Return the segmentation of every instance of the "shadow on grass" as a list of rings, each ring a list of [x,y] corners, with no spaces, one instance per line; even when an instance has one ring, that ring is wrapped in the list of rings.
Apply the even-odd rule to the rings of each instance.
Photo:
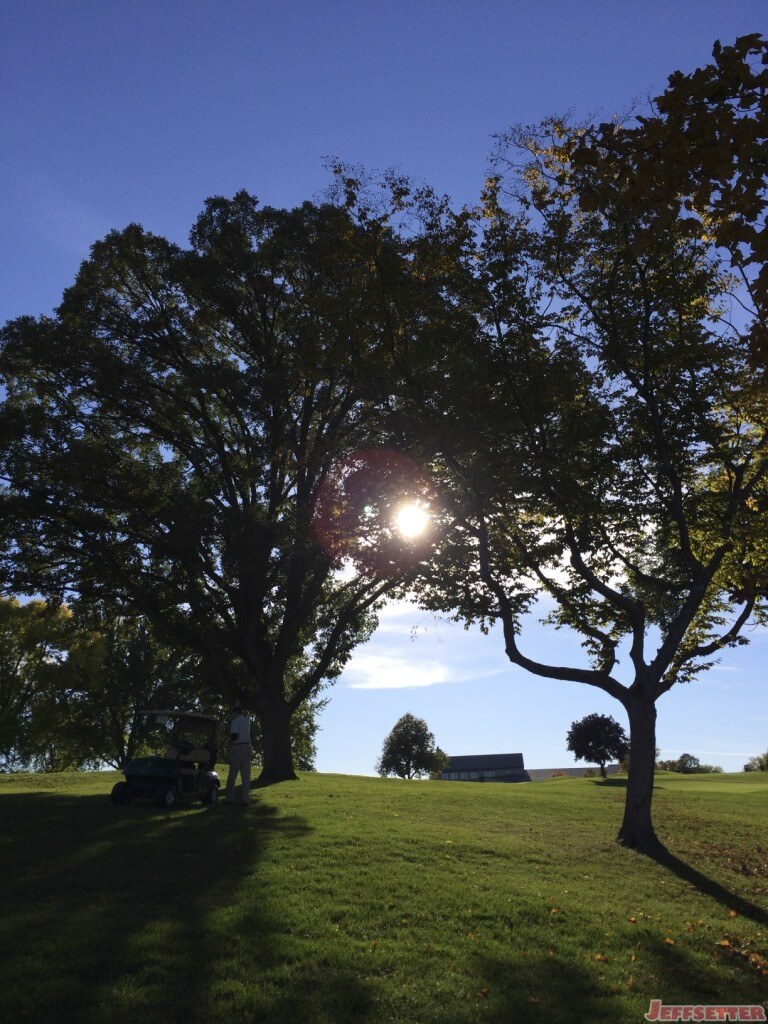
[[[487,1011],[482,1016],[498,1023],[523,1021],[535,1024],[542,1022],[549,1024],[614,1024],[616,1017],[616,1005],[608,1005],[604,986],[596,973],[587,965],[566,957],[542,955],[538,950],[532,951],[528,957],[515,960],[514,964],[488,959],[480,963],[480,971],[485,985],[474,995],[479,1007]],[[450,1016],[445,1016],[445,1024],[450,1024]]]
[[[685,862],[667,850],[649,855],[655,861],[695,888],[700,893],[713,899],[739,915],[762,925],[768,925],[768,910],[738,895]]]
[[[626,969],[617,973],[612,965],[609,984],[604,964],[586,947],[580,955],[563,956],[554,951],[546,955],[532,949],[528,957],[510,962],[488,958],[478,961],[478,973],[483,979],[483,987],[474,994],[478,1007],[478,1018],[496,1023],[524,1021],[530,1024],[614,1024],[618,1021],[642,1021],[653,998],[676,1004],[739,1003],[755,1005],[764,999],[763,986],[757,972],[725,955],[717,954],[706,964],[679,945],[670,945],[660,936],[645,935],[635,963],[630,962],[628,951],[604,955],[604,961],[626,960]],[[450,1012],[445,1014],[440,1024],[451,1024]]]
[[[605,788],[627,789],[627,778],[615,778],[609,777],[605,779],[597,778],[589,780],[596,785]]]
[[[128,806],[112,805],[106,792],[102,797],[39,793],[9,794],[0,797],[0,876],[4,881],[3,912],[0,918],[2,1021],[68,1024],[116,1024],[147,1017],[167,1024],[228,1021],[281,1022],[287,1019],[284,992],[275,981],[282,958],[290,953],[290,937],[281,932],[279,911],[259,882],[259,865],[273,840],[299,841],[311,831],[304,818],[282,814],[261,795],[249,807],[188,805],[168,812],[137,802]],[[365,1022],[370,1002],[365,988],[329,974],[320,980],[310,963],[298,973],[308,995],[321,1003],[339,989],[346,993],[327,1020]]]
[[[648,852],[647,856],[689,884],[703,895],[707,896],[743,917],[762,925],[768,925],[768,910],[735,893],[682,860],[663,846],[658,852]],[[626,788],[626,779],[610,779],[604,780],[598,779],[592,780],[596,786],[608,788]]]

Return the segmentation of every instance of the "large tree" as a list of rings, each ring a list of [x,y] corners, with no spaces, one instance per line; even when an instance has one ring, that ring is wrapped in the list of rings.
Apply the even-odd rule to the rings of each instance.
[[[489,181],[478,209],[453,212],[445,200],[401,186],[393,196],[390,217],[410,203],[414,273],[439,280],[453,314],[446,330],[397,341],[391,360],[401,374],[397,402],[388,402],[394,430],[430,457],[442,489],[443,507],[457,525],[445,532],[438,559],[421,579],[421,599],[430,607],[450,609],[467,621],[500,622],[509,660],[539,676],[574,681],[601,689],[622,703],[629,721],[632,753],[620,843],[648,852],[661,848],[652,823],[656,703],[674,684],[690,682],[726,647],[742,642],[746,622],[765,613],[768,422],[765,392],[755,384],[743,336],[727,311],[736,286],[703,223],[698,231],[672,217],[664,230],[648,231],[653,212],[628,201],[613,167],[609,199],[593,203],[595,187],[572,161],[584,132],[553,120],[539,130],[514,133],[503,140],[500,173]],[[552,664],[527,655],[522,630],[543,596],[551,609],[545,622],[574,631],[581,639],[588,663]]]
[[[402,478],[396,457],[377,456],[380,440],[359,368],[376,373],[376,353],[399,317],[379,283],[406,280],[407,267],[392,238],[357,228],[342,207],[306,204],[292,211],[260,208],[253,197],[241,192],[233,200],[209,199],[185,249],[133,225],[98,242],[53,317],[22,318],[7,324],[0,335],[0,382],[7,389],[0,414],[3,537],[2,567],[5,586],[15,593],[77,594],[89,602],[121,602],[148,617],[166,641],[200,655],[222,700],[252,708],[260,720],[264,744],[263,782],[293,777],[289,721],[298,708],[338,675],[355,645],[366,639],[374,626],[377,603],[412,571],[415,544],[397,535],[389,515],[393,502],[424,487],[417,474]]]

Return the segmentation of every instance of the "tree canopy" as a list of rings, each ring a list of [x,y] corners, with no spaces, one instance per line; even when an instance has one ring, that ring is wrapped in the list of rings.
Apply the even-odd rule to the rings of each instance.
[[[567,749],[573,753],[576,760],[582,760],[599,765],[602,778],[606,777],[605,764],[612,759],[620,760],[625,757],[629,746],[627,737],[621,725],[610,716],[592,714],[572,724],[567,736]]]
[[[7,390],[0,414],[3,531],[7,542],[2,555],[3,582],[10,592],[78,595],[89,602],[122,601],[151,620],[163,638],[198,654],[222,700],[252,708],[260,719],[264,741],[264,780],[292,777],[289,718],[339,673],[354,647],[371,635],[378,601],[411,572],[417,545],[400,538],[388,517],[396,494],[402,501],[419,484],[398,477],[364,454],[381,447],[361,367],[375,373],[378,350],[396,318],[378,281],[383,273],[396,283],[405,265],[392,241],[358,229],[342,207],[306,204],[295,210],[261,209],[253,197],[241,192],[231,200],[211,199],[192,230],[187,250],[132,225],[97,242],[53,318],[22,318],[7,324],[0,335],[0,379]],[[368,501],[362,510],[356,497],[363,484]],[[365,515],[344,516],[349,506]]]
[[[757,368],[764,367],[768,350],[768,248],[766,172],[768,149],[768,41],[757,32],[740,37],[731,45],[714,44],[713,62],[686,74],[678,70],[670,76],[666,91],[655,99],[652,109],[628,123],[613,122],[595,125],[583,134],[574,153],[574,166],[580,177],[584,205],[591,209],[606,208],[618,191],[633,217],[642,212],[647,238],[657,237],[670,229],[699,235],[704,230],[716,247],[727,253],[730,265],[744,286],[751,303],[747,336]]]
[[[444,764],[445,756],[436,745],[434,736],[429,730],[425,721],[406,712],[397,722],[385,740],[376,769],[380,776],[394,775],[404,779],[411,779],[434,773],[436,766]]]

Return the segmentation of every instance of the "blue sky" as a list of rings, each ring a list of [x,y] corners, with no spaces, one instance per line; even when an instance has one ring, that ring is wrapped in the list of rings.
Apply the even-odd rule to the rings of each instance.
[[[767,0],[355,0],[124,0],[0,0],[0,318],[51,312],[95,239],[134,220],[181,243],[206,197],[247,188],[267,204],[289,206],[317,196],[330,182],[323,160],[332,155],[373,168],[397,167],[463,202],[474,200],[484,179],[493,132],[569,110],[608,117],[663,89],[668,73],[708,63],[713,41],[768,29]],[[484,636],[406,606],[387,609],[378,632],[352,659],[321,717],[317,769],[371,775],[385,735],[404,711],[424,717],[444,750],[454,754],[523,751],[528,767],[562,767],[573,763],[564,746],[570,722],[591,712],[609,713],[626,725],[620,705],[598,691],[575,684],[538,680],[509,665],[499,635]],[[724,654],[721,665],[687,687],[675,687],[659,704],[658,743],[667,758],[686,751],[732,771],[768,746],[768,704],[765,687],[768,633],[755,630],[751,646]],[[532,625],[525,649],[548,658],[580,657],[572,638]]]

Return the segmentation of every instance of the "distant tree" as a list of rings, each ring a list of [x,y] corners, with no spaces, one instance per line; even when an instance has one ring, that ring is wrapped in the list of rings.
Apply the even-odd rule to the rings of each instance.
[[[384,742],[381,756],[375,767],[381,777],[392,775],[407,779],[428,775],[435,770],[439,748],[436,748],[434,736],[429,730],[425,721],[407,713],[399,719]]]
[[[622,727],[612,717],[598,714],[591,714],[580,720],[573,723],[567,735],[567,749],[573,753],[576,760],[582,760],[599,765],[601,776],[606,779],[605,765],[609,760],[623,760],[628,748],[628,740]]]
[[[768,752],[751,758],[745,767],[745,770],[750,771],[759,771],[768,772]]]
[[[433,764],[430,774],[430,778],[436,780],[440,779],[441,773],[447,769],[450,758],[439,746],[434,749]]]
[[[677,762],[677,771],[683,774],[693,774],[699,771],[701,764],[700,760],[696,757],[687,753],[683,753],[679,758]]]
[[[39,599],[23,603],[14,598],[0,598],[0,769],[9,770],[39,767],[41,759],[35,733],[39,732],[41,710],[56,690],[63,674],[72,635],[71,612],[65,606],[49,604]]]
[[[684,774],[709,774],[714,773],[718,774],[723,772],[722,766],[710,765],[701,763],[699,759],[693,755],[684,752],[678,759],[661,760],[657,762],[657,766],[660,770],[678,772]]]

